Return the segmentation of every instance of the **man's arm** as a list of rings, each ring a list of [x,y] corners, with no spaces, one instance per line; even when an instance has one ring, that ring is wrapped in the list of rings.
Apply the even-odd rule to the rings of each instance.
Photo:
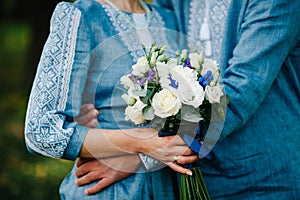
[[[238,5],[232,5],[232,10],[229,14],[230,23],[228,23],[225,35],[225,43],[223,51],[227,52],[221,64],[222,81],[225,87],[226,94],[230,96],[230,103],[228,107],[223,131],[220,139],[222,139],[243,126],[257,110],[264,100],[290,52],[296,45],[299,40],[300,27],[299,22],[300,14],[299,10],[300,6],[300,1],[282,0],[269,2],[257,0],[250,0],[245,9],[239,14],[239,18],[235,17],[238,13],[233,8],[242,3],[239,1],[231,1]],[[239,41],[234,41],[235,37]]]

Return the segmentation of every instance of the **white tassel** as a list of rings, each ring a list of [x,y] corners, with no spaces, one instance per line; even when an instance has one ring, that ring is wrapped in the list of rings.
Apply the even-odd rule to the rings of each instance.
[[[200,39],[203,43],[204,41],[204,53],[206,57],[211,57],[212,55],[212,47],[211,36],[209,26],[207,22],[207,20],[205,17],[204,19],[200,29]]]
[[[205,44],[204,55],[209,58],[212,56],[212,44],[211,40],[207,40],[203,43]]]
[[[202,24],[201,23],[200,34],[200,39],[201,41],[210,40],[211,38],[211,36],[209,26],[207,22],[207,20],[205,17]]]

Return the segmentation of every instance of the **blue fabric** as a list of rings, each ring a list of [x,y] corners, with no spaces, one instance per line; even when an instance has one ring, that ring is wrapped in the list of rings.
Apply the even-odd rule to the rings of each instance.
[[[61,200],[80,200],[82,199],[93,200],[151,200],[155,199],[162,200],[169,200],[178,199],[178,191],[173,189],[177,187],[176,177],[174,173],[168,168],[164,168],[160,170],[151,172],[145,173],[141,171],[125,179],[110,186],[99,193],[95,195],[86,196],[83,192],[88,188],[96,184],[97,181],[87,185],[78,188],[75,184],[75,180],[74,174],[76,167],[74,166],[73,170],[69,174],[63,181],[60,187],[59,191]]]
[[[124,93],[118,88],[121,86],[119,81],[120,77],[130,72],[132,64],[136,61],[138,57],[143,55],[142,44],[138,36],[143,37],[149,33],[154,41],[158,41],[160,45],[167,45],[166,51],[177,50],[176,42],[170,43],[168,39],[176,34],[177,29],[173,13],[167,10],[161,10],[152,5],[150,27],[148,31],[140,29],[130,29],[128,24],[110,7],[99,3],[93,0],[79,0],[74,3],[62,2],[57,5],[51,19],[50,34],[44,47],[30,96],[26,117],[25,128],[26,145],[30,152],[45,156],[75,160],[79,152],[88,129],[77,124],[74,120],[74,116],[78,115],[81,105],[87,103],[93,103],[100,111],[98,128],[113,129],[123,129],[136,127],[134,123],[124,120],[125,101],[120,96]],[[74,173],[76,169],[75,164],[73,170],[69,173],[60,186],[60,194],[62,199],[117,199],[139,200],[150,199],[164,200],[169,199],[176,199],[176,183],[172,179],[174,172],[166,168],[151,172],[146,172],[142,169],[136,174],[111,186],[98,194],[91,196],[86,196],[83,191],[96,183],[80,187],[75,186],[75,177]],[[142,34],[138,35],[137,31],[147,31]],[[131,19],[132,14],[124,12]],[[139,126],[144,127],[149,125],[146,123]],[[115,19],[113,25],[111,19]]]
[[[222,52],[220,63],[222,70],[222,81],[225,87],[226,94],[230,96],[230,104],[227,110],[224,124],[216,128],[222,130],[221,135],[213,150],[221,162],[220,166],[225,172],[221,172],[206,163],[201,164],[203,175],[212,199],[249,199],[253,200],[278,199],[299,199],[300,193],[300,122],[300,21],[300,0],[272,0],[268,1],[254,0],[231,0],[224,37]],[[186,33],[188,22],[190,0],[163,0],[164,2],[173,3],[173,7],[181,23],[181,30]],[[219,138],[210,134],[206,135],[208,140],[215,140]]]

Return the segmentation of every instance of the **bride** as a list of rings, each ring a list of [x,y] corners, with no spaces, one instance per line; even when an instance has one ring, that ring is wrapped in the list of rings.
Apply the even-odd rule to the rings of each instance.
[[[124,120],[124,109],[126,105],[117,89],[120,77],[127,73],[132,65],[143,52],[141,48],[143,43],[147,48],[154,41],[171,46],[177,44],[166,30],[177,30],[176,20],[172,11],[145,4],[143,1],[133,0],[128,1],[104,0],[78,0],[73,3],[67,2],[61,2],[56,6],[51,19],[50,33],[42,53],[29,99],[25,124],[25,140],[29,151],[38,155],[71,160],[82,158],[77,164],[81,164],[90,159],[99,159],[103,162],[109,159],[110,167],[129,172],[134,171],[138,172],[116,183],[93,196],[86,196],[92,192],[86,189],[96,185],[98,181],[90,182],[81,187],[76,186],[75,182],[80,174],[77,170],[76,162],[71,172],[64,178],[59,190],[61,199],[172,199],[176,199],[177,187],[175,174],[173,170],[186,174],[191,174],[191,170],[183,168],[180,164],[194,163],[197,158],[179,136],[157,137],[157,131],[148,127],[146,123],[138,127],[134,124]],[[81,104],[93,103],[100,113],[97,117],[98,123],[93,129],[80,125],[74,117],[78,115]],[[153,157],[165,164],[151,170],[151,166],[157,162]],[[127,163],[120,165],[124,157]],[[109,181],[102,176],[103,181]]]

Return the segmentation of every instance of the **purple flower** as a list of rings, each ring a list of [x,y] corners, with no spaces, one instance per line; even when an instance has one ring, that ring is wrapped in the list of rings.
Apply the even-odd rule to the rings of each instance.
[[[132,80],[134,84],[137,84],[138,82],[138,76],[134,74],[131,74],[127,77],[131,80]]]
[[[142,78],[141,78],[139,82],[141,84],[139,85],[144,85],[146,81],[146,79],[148,78],[144,77]]]
[[[128,77],[129,79],[134,80],[137,78],[137,75],[133,74],[130,74]]]
[[[148,79],[149,81],[153,80],[154,74],[155,74],[155,70],[154,69],[150,69],[148,75]]]

